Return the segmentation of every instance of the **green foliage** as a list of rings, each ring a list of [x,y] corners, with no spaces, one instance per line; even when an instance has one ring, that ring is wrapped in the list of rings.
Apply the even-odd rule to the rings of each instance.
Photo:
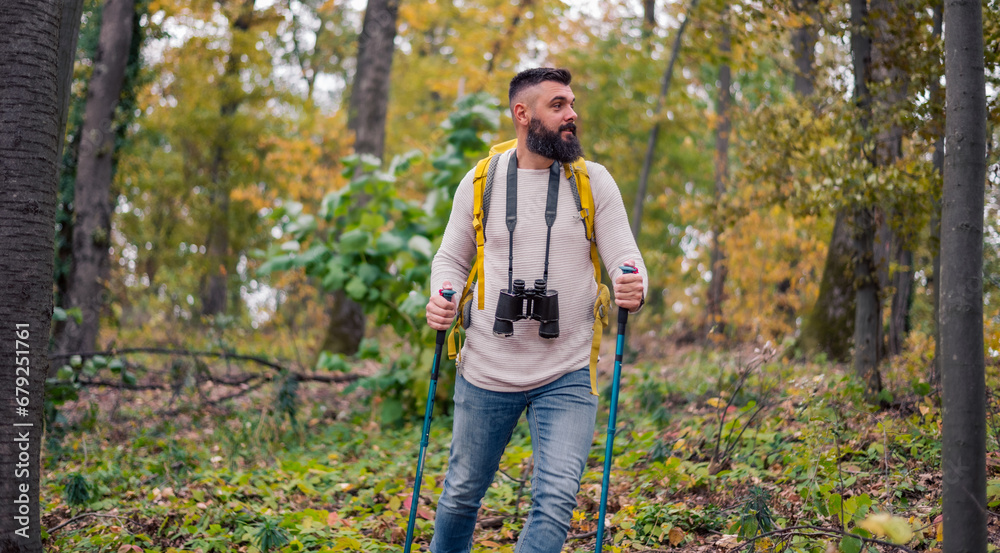
[[[460,98],[446,120],[441,124],[441,128],[447,133],[444,146],[432,159],[433,170],[424,175],[424,180],[429,186],[424,207],[430,215],[429,236],[437,238],[441,237],[449,216],[455,192],[461,180],[469,171],[478,159],[485,156],[490,146],[484,139],[487,134],[499,130],[500,114],[497,99],[486,93],[475,93]]]
[[[427,213],[414,202],[404,200],[399,195],[397,178],[407,170],[416,154],[395,158],[387,171],[379,170],[380,161],[369,156],[352,156],[343,160],[345,174],[354,174],[348,185],[325,196],[317,214],[306,213],[301,203],[287,202],[276,208],[273,214],[283,232],[290,240],[272,250],[268,259],[257,271],[261,274],[300,268],[327,290],[342,290],[374,318],[377,325],[390,327],[418,352],[417,357],[405,356],[394,361],[391,369],[364,383],[379,395],[388,395],[381,408],[383,422],[392,424],[401,419],[404,412],[402,394],[406,394],[416,368],[413,364],[424,347],[426,329],[421,316],[427,299],[424,289],[429,276],[432,247],[426,231]],[[379,357],[377,341],[368,340],[358,355],[362,359]],[[341,360],[327,353],[319,358],[318,365],[342,370]]]
[[[396,179],[408,169],[416,154],[394,158],[387,172],[379,170],[380,160],[367,156],[351,156],[343,160],[345,174],[355,174],[348,185],[325,196],[317,214],[307,213],[299,202],[284,202],[274,209],[273,217],[289,240],[271,250],[267,260],[257,271],[260,275],[299,267],[321,283],[327,291],[342,290],[375,318],[376,324],[390,326],[400,335],[412,340],[419,337],[420,328],[416,321],[426,301],[421,284],[427,280],[432,250],[425,228],[425,212],[416,204],[400,198]]]

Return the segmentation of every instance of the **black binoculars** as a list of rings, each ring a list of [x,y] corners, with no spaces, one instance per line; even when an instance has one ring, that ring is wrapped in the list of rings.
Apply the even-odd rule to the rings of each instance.
[[[535,279],[534,289],[525,289],[525,281],[518,279],[513,281],[512,290],[501,290],[497,306],[493,331],[496,335],[505,337],[513,335],[513,323],[517,321],[530,318],[540,322],[539,336],[543,338],[555,338],[559,336],[558,315],[558,298],[556,290],[546,290],[546,279]]]

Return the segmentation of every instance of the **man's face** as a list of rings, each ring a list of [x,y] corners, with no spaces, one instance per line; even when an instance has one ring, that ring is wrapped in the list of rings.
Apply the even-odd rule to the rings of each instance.
[[[536,86],[537,90],[533,108],[529,112],[529,121],[526,145],[529,151],[561,163],[570,163],[582,156],[582,148],[576,135],[576,123],[577,115],[573,108],[575,98],[569,86],[551,81],[545,81]]]

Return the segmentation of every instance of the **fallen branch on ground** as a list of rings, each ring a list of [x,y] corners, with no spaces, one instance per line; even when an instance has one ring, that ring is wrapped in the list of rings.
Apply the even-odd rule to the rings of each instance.
[[[916,553],[916,551],[902,544],[897,544],[873,538],[865,537],[838,529],[806,525],[799,525],[764,533],[752,538],[735,549],[733,553],[738,553],[749,548],[759,540],[774,537],[790,538],[795,537],[853,537],[865,543],[890,547],[909,553]]]

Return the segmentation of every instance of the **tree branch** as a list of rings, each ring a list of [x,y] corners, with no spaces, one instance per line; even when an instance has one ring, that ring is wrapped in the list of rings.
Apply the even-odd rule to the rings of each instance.
[[[82,514],[65,521],[46,531],[50,534],[72,523],[85,518],[92,517],[100,517],[115,518],[121,522],[122,518],[118,515],[91,512]]]
[[[874,538],[865,537],[834,528],[829,528],[807,525],[799,525],[764,533],[751,538],[746,542],[733,551],[739,553],[744,550],[748,550],[756,542],[762,539],[787,534],[789,538],[798,536],[805,537],[825,536],[826,537],[853,537],[865,543],[890,547],[909,553],[916,553],[916,551],[904,545],[892,543]]]

